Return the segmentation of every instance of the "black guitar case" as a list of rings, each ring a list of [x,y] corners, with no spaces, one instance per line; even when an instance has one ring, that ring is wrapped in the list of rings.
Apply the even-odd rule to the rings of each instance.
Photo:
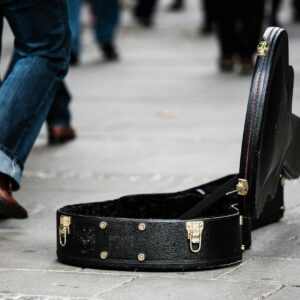
[[[258,54],[250,91],[242,144],[239,174],[230,175],[181,192],[160,194],[146,194],[125,196],[115,200],[96,203],[88,203],[65,206],[57,211],[57,253],[59,261],[63,263],[82,267],[110,269],[162,271],[167,270],[192,270],[216,268],[233,265],[241,262],[243,251],[250,247],[252,230],[280,220],[283,216],[284,211],[283,188],[284,179],[294,179],[300,176],[300,119],[292,114],[293,70],[289,65],[288,50],[288,37],[285,30],[275,27],[267,29],[257,49]]]

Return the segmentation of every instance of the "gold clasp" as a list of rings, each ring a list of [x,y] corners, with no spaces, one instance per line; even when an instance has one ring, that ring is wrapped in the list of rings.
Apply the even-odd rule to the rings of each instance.
[[[202,234],[204,227],[204,222],[202,221],[190,221],[186,223],[186,228],[188,235],[188,239],[190,242],[190,250],[194,253],[196,253],[200,251],[201,250],[202,238]],[[196,248],[193,247],[196,245]]]
[[[71,234],[70,233],[71,217],[69,216],[62,216],[64,215],[60,216],[59,236],[59,241],[61,246],[64,247],[66,246],[67,242],[67,235]]]
[[[236,186],[236,190],[238,194],[238,195],[242,196],[246,196],[248,194],[249,190],[249,185],[247,180],[245,179],[238,179],[238,182]]]
[[[268,52],[270,48],[270,45],[268,41],[263,41],[259,42],[259,43],[257,47],[257,55],[260,56],[265,56]]]

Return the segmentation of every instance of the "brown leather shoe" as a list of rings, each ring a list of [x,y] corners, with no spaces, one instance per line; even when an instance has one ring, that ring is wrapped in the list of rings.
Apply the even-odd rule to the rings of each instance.
[[[12,194],[10,185],[9,180],[8,178],[2,175],[0,175],[0,218],[10,218],[23,219],[28,218],[28,214],[25,208],[22,207],[14,198]]]
[[[63,144],[72,140],[76,138],[76,134],[74,129],[70,126],[49,126],[48,129],[48,143],[51,145],[56,145]]]

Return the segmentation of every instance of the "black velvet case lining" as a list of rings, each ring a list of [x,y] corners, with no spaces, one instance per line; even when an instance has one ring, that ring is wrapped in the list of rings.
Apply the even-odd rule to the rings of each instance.
[[[67,206],[61,209],[61,213],[89,216],[104,217],[130,218],[143,219],[177,219],[187,211],[193,207],[219,186],[224,181],[229,177],[225,177],[224,179],[205,185],[187,190],[182,192],[165,194],[151,194],[131,195],[122,197],[116,200],[101,202],[81,204]],[[238,201],[234,197],[225,196],[216,203],[202,213],[199,217],[213,217],[229,215],[235,212],[230,206]]]

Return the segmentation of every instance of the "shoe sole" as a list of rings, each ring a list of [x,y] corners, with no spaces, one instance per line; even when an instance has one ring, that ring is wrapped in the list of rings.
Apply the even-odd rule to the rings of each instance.
[[[48,144],[51,145],[59,145],[67,143],[72,141],[77,138],[75,137],[77,136],[72,136],[68,137],[49,137]]]

